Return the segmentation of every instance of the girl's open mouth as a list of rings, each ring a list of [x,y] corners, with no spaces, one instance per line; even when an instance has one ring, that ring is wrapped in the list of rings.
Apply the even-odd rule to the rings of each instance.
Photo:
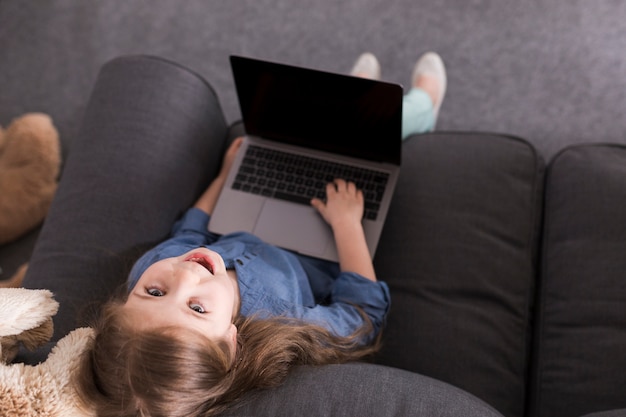
[[[199,253],[193,253],[186,258],[185,261],[193,262],[197,263],[206,269],[212,274],[214,273],[214,267],[213,263],[210,258],[209,259],[206,255]]]

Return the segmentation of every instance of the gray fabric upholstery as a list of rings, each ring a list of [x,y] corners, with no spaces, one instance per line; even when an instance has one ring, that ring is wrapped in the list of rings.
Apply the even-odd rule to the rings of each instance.
[[[626,147],[618,145],[586,145],[567,148],[550,163],[546,184],[545,224],[541,278],[541,294],[538,314],[533,384],[531,392],[531,415],[544,417],[557,416],[575,416],[591,412],[626,407],[626,307]]]
[[[285,384],[269,392],[254,393],[239,407],[230,412],[225,413],[225,416],[289,417],[296,416],[334,416],[338,417],[351,416],[368,417],[405,416],[428,417],[436,416],[445,417],[494,417],[502,415],[475,397],[459,389],[436,380],[406,371],[381,366],[362,364],[345,364],[320,367],[300,367],[295,370]]]
[[[544,165],[532,146],[520,138],[488,134],[436,133],[410,138],[404,145],[401,175],[375,259],[376,274],[390,284],[392,304],[382,352],[378,362],[431,376],[463,388],[488,402],[505,415],[523,416],[530,349],[529,323],[535,288]]]

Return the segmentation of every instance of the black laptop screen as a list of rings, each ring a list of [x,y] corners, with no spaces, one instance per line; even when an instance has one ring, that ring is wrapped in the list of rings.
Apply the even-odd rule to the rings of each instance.
[[[274,63],[231,55],[231,63],[244,124],[248,134],[296,145],[315,148],[320,150],[400,165],[401,149],[402,89],[400,85]]]

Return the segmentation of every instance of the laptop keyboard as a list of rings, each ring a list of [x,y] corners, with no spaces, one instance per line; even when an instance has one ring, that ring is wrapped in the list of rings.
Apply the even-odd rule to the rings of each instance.
[[[379,208],[388,178],[388,174],[384,172],[345,165],[251,145],[247,150],[232,187],[237,190],[307,205],[310,205],[310,200],[315,197],[324,200],[326,195],[325,190],[326,184],[338,178],[354,182],[359,189],[363,191],[365,203],[364,218],[374,221],[377,217]]]

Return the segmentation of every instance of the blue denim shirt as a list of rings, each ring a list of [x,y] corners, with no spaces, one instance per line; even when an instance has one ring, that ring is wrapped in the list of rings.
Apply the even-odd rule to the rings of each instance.
[[[136,262],[129,276],[129,288],[132,289],[144,271],[152,264],[163,259],[180,255],[198,247],[206,247],[220,254],[227,267],[236,269],[240,292],[241,306],[240,313],[245,316],[255,315],[261,317],[283,316],[301,319],[320,325],[341,336],[349,336],[365,324],[355,305],[360,306],[372,321],[374,330],[369,339],[373,338],[383,326],[390,303],[389,289],[384,281],[373,282],[356,273],[339,271],[338,264],[295,254],[268,244],[251,234],[242,232],[222,236],[211,233],[207,228],[210,216],[200,210],[192,208],[174,225],[171,237],[145,254]]]

